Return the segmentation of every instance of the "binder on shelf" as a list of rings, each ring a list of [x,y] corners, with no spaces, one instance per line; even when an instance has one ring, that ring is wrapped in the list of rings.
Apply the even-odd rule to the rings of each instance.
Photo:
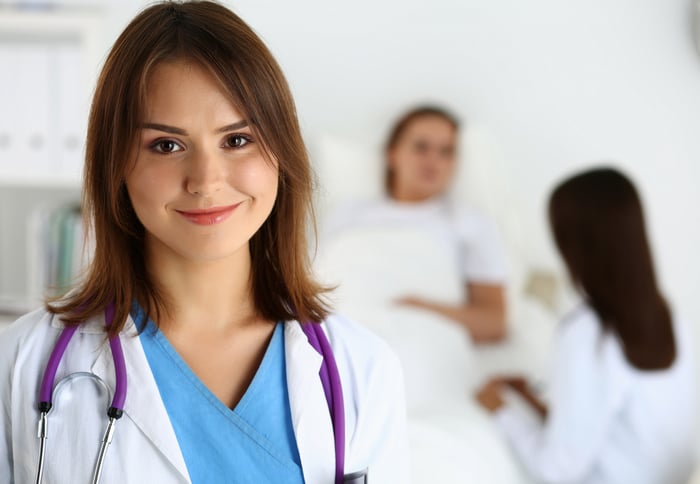
[[[27,266],[29,270],[27,293],[32,301],[40,301],[47,297],[60,296],[69,290],[80,278],[92,252],[84,243],[82,219],[79,206],[73,204],[55,208],[44,207],[36,209],[32,215],[27,227],[28,250],[27,255]]]
[[[25,176],[46,176],[50,171],[50,157],[53,152],[53,137],[51,136],[50,113],[53,108],[53,101],[50,95],[51,74],[50,69],[50,47],[47,43],[37,42],[14,43],[17,59],[12,68],[17,74],[17,89],[15,93],[14,106],[7,112],[15,120],[16,145],[15,158],[9,161]]]
[[[56,45],[53,49],[54,68],[56,72],[55,81],[52,86],[52,96],[57,100],[55,118],[57,148],[55,161],[52,168],[62,175],[70,178],[79,179],[82,172],[83,164],[84,144],[88,114],[89,97],[91,90],[87,83],[83,74],[85,69],[84,62],[83,48],[76,42],[64,42]]]
[[[84,147],[90,91],[85,74],[85,46],[75,39],[67,38],[8,39],[0,38],[0,66],[7,66],[0,78],[0,170],[0,182],[11,180],[53,179],[57,177],[64,180],[79,180],[82,171]]]
[[[0,75],[0,105],[4,107],[0,112],[0,180],[4,180],[17,172],[20,168],[17,162],[19,141],[14,114],[19,106],[17,93],[19,88],[18,74],[13,68],[3,69],[3,75]],[[17,63],[18,52],[14,49],[12,44],[0,44],[0,66],[13,66]]]
[[[27,223],[26,245],[27,249],[26,256],[27,279],[26,296],[28,306],[38,306],[45,297],[45,286],[46,282],[49,278],[47,273],[48,269],[46,243],[48,236],[49,210],[39,208],[32,211]]]

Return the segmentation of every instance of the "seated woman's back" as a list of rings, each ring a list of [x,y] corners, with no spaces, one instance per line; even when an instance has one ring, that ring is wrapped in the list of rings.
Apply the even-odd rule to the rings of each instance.
[[[566,473],[588,477],[573,482],[590,482],[681,483],[687,477],[694,462],[695,432],[692,424],[696,410],[694,365],[687,326],[680,320],[674,321],[677,347],[676,359],[670,368],[654,371],[643,371],[629,364],[617,336],[603,329],[598,316],[589,306],[584,305],[564,319],[558,331],[550,384],[550,411],[547,417],[547,427],[538,453],[543,460],[550,458],[553,469],[547,470],[547,462],[540,462],[543,477],[560,475],[561,469],[557,469],[560,458],[551,458],[551,453],[571,452]]]

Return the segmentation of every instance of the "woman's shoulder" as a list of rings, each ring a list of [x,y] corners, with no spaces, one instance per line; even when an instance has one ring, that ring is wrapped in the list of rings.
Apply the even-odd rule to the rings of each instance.
[[[613,364],[617,366],[626,366],[622,348],[616,335],[611,331],[605,329],[595,309],[585,302],[581,302],[563,317],[557,329],[557,337],[561,353],[569,354],[568,358],[578,358],[583,357],[587,360],[594,360],[600,363]]]
[[[593,308],[588,304],[584,302],[580,302],[563,317],[559,326],[559,334],[562,336],[579,338],[582,337],[592,337],[602,333],[602,325],[598,316]]]
[[[347,461],[352,469],[370,468],[370,474],[383,482],[407,482],[408,459],[405,398],[403,376],[399,359],[384,341],[363,326],[340,314],[332,314],[324,320],[323,326],[331,344],[342,382],[346,424],[346,437],[349,451]]]
[[[340,314],[332,314],[323,323],[337,364],[342,377],[354,390],[355,398],[364,401],[380,401],[389,397],[391,393],[403,392],[403,373],[400,361],[395,352],[382,339],[360,324]]]
[[[337,233],[348,229],[352,229],[384,223],[388,219],[393,218],[394,205],[387,199],[371,199],[346,201],[335,208],[331,212],[323,221],[322,226],[322,232],[327,235],[333,235]]]
[[[446,209],[450,214],[458,230],[466,234],[474,234],[486,232],[498,232],[498,227],[495,219],[486,211],[474,205],[467,203],[459,203],[449,200],[445,204]]]
[[[582,361],[592,365],[591,369],[597,369],[601,379],[626,380],[633,378],[634,369],[625,356],[623,346],[619,338],[613,330],[605,328],[598,314],[592,306],[583,302],[568,314],[562,321],[558,329],[560,352],[563,358]]]
[[[345,358],[352,360],[355,364],[370,367],[380,363],[400,368],[399,359],[388,344],[364,326],[341,314],[333,313],[326,318],[323,322],[335,355],[341,355]]]
[[[45,354],[50,350],[50,345],[54,342],[58,332],[54,327],[58,323],[54,322],[55,316],[42,308],[24,315],[8,326],[0,332],[0,378],[9,382],[11,374],[18,365],[22,365],[22,370],[31,371],[31,364],[27,364],[29,360]]]
[[[50,351],[50,347],[55,343],[57,337],[65,327],[61,320],[59,315],[50,312],[45,308],[39,308],[20,317],[0,332],[0,362],[4,363],[17,358],[20,353]],[[102,341],[104,337],[104,320],[102,316],[96,316],[83,322],[79,329],[80,333],[99,336],[95,341]]]
[[[20,345],[29,339],[33,337],[39,336],[49,330],[53,323],[54,315],[50,313],[44,308],[39,308],[20,317],[1,331],[0,332],[0,354],[5,354],[10,347]]]

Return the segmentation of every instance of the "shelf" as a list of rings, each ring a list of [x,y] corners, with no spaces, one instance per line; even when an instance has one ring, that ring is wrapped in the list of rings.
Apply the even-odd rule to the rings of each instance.
[[[89,93],[103,55],[100,47],[104,18],[103,9],[98,5],[63,6],[44,2],[18,3],[11,5],[0,5],[0,46],[6,62],[19,61],[21,69],[15,69],[5,81],[8,92],[16,92],[15,97],[5,98],[3,104],[18,115],[8,121],[0,116],[0,192],[5,188],[34,188],[81,189],[83,156],[74,145],[76,141],[84,143],[85,125],[89,108]],[[24,91],[13,84],[34,86],[24,90],[37,93],[28,99],[46,109],[37,109],[37,114],[29,123],[22,111]],[[47,89],[38,79],[51,78]],[[19,81],[27,76],[31,82]],[[37,138],[41,144],[33,143]]]
[[[40,7],[0,5],[0,30],[3,34],[28,35],[34,36],[41,35],[48,37],[59,35],[73,35],[93,31],[92,27],[102,14],[100,7]]]
[[[52,176],[39,176],[41,177],[28,176],[0,175],[0,191],[4,188],[41,188],[71,189],[80,190],[82,186],[82,182],[81,178],[62,175]]]
[[[81,44],[85,50],[86,68],[84,75],[94,78],[104,53],[100,50],[102,32],[103,14],[99,8],[57,8],[43,9],[33,8],[21,9],[16,7],[0,6],[0,41],[20,41],[73,40]]]
[[[90,0],[82,0],[83,5],[53,5],[48,1],[27,6],[28,2],[0,5],[0,64],[14,66],[1,79],[0,100],[4,110],[0,110],[0,223],[3,227],[0,231],[0,321],[13,320],[18,316],[41,306],[42,285],[38,283],[36,266],[41,263],[35,233],[36,214],[42,211],[80,203],[84,154],[85,123],[88,116],[91,92],[104,57],[104,28],[108,20],[104,5],[85,5]]]
[[[28,301],[24,299],[24,296],[19,296],[16,298],[11,298],[7,296],[0,296],[0,318],[5,319],[14,319],[41,306],[42,302],[40,301]]]

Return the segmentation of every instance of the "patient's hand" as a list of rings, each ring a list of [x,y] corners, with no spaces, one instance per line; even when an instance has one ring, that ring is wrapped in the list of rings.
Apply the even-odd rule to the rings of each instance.
[[[495,378],[486,383],[477,393],[476,396],[477,401],[483,408],[491,413],[495,412],[504,405],[504,401],[502,395],[504,389],[505,383],[503,379]]]
[[[525,393],[530,392],[528,383],[526,379],[522,377],[516,376],[501,377],[500,379],[503,383],[515,391],[519,393]]]
[[[505,388],[509,388],[516,392],[543,419],[547,418],[548,411],[547,407],[539,398],[524,378],[517,376],[509,376],[505,377],[492,378],[477,394],[477,399],[481,405],[488,410],[493,411],[497,410],[503,403],[502,395]],[[500,400],[500,405],[492,410],[485,405],[496,401],[496,394]]]

